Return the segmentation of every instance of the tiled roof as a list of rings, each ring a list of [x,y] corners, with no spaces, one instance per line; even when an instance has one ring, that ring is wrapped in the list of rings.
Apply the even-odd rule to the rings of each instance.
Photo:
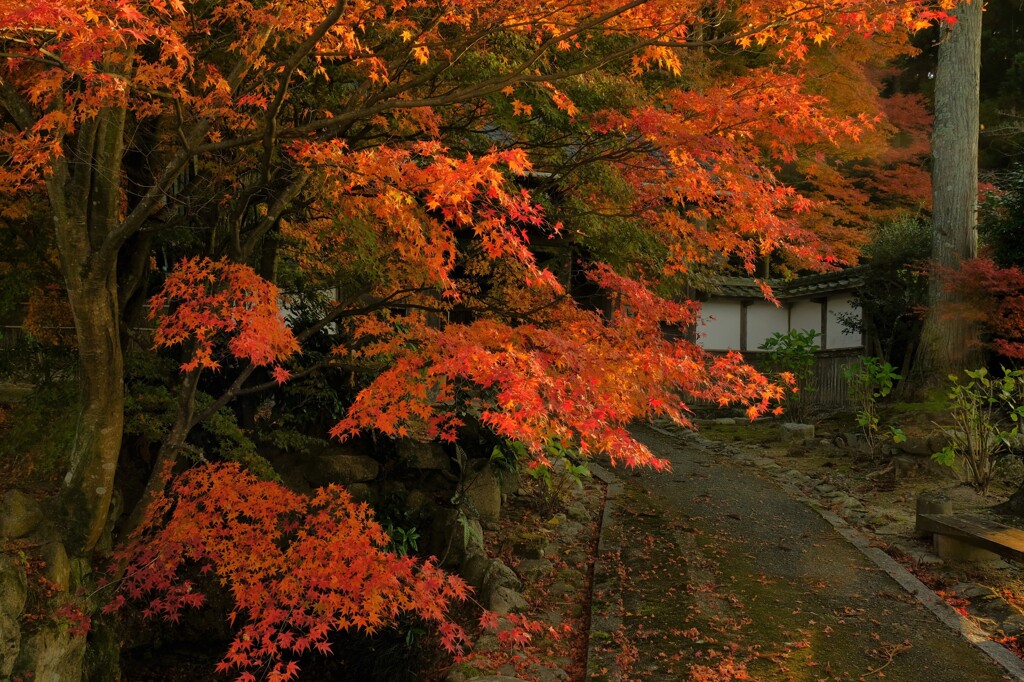
[[[863,283],[868,266],[862,265],[838,271],[802,276],[789,281],[781,280],[767,280],[777,298],[781,299],[821,295],[833,292],[855,289]],[[720,277],[714,279],[708,288],[707,293],[720,296],[739,298],[763,298],[760,287],[755,279],[744,277]]]

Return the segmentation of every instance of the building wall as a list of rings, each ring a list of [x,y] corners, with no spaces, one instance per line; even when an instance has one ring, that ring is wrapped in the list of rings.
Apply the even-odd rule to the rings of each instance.
[[[816,344],[820,347],[822,342],[821,334],[822,330],[821,302],[806,300],[799,300],[792,303],[790,309],[790,318],[789,323],[790,329],[797,329],[805,331],[810,330],[816,331],[819,335],[815,338]]]
[[[747,329],[746,350],[755,350],[761,346],[765,340],[775,333],[786,334],[789,330],[789,311],[785,305],[780,308],[766,301],[758,301],[747,306]]]
[[[704,302],[702,305],[700,319],[697,329],[698,337],[698,344],[707,349],[716,350],[740,349],[740,305],[738,301],[730,300]]]
[[[766,301],[757,301],[746,304],[746,344],[741,339],[741,319],[744,305],[739,299],[716,299],[703,303],[698,328],[698,344],[709,350],[737,350],[756,351],[765,340],[776,332],[784,334],[793,329],[822,331],[822,304],[826,308],[825,350],[842,350],[859,348],[863,345],[861,334],[846,334],[839,320],[839,314],[859,315],[859,309],[852,304],[852,297],[848,294],[838,294],[829,297],[826,302],[814,301],[806,299],[787,301],[780,309]],[[823,339],[819,336],[816,341],[820,347]]]
[[[827,302],[827,316],[826,349],[846,349],[860,347],[864,344],[860,333],[844,333],[845,328],[839,321],[839,314],[852,314],[859,317],[860,309],[853,305],[853,298],[848,294],[841,294],[834,296],[829,296]]]

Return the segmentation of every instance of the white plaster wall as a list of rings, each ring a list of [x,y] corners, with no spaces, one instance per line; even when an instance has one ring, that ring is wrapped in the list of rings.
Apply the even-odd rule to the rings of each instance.
[[[827,321],[827,335],[826,348],[831,349],[856,348],[862,346],[861,333],[844,333],[845,328],[838,319],[838,314],[855,314],[859,319],[860,309],[853,305],[851,296],[847,295],[829,296],[827,303],[828,310]]]
[[[710,350],[740,349],[740,303],[736,301],[710,301],[702,304],[697,331],[698,336],[697,341],[700,346]]]
[[[773,304],[765,301],[752,303],[747,308],[747,337],[746,350],[756,350],[768,338],[776,332],[786,334],[789,330],[789,310],[785,307],[778,308]]]
[[[820,347],[822,339],[820,335],[822,332],[821,325],[822,321],[821,314],[821,303],[807,300],[801,300],[793,303],[790,308],[790,329],[797,329],[803,331],[812,330],[817,331],[819,335],[815,340]]]

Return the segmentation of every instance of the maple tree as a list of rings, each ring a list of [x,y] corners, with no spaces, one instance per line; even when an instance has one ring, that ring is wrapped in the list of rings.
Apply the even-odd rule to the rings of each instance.
[[[1001,267],[990,257],[984,254],[979,257],[964,261],[955,269],[947,269],[942,272],[943,283],[956,297],[947,314],[954,317],[965,319],[978,326],[992,351],[1006,358],[1017,360],[1024,358],[1024,274],[1018,266]]]
[[[1,189],[8,223],[43,217],[42,243],[56,251],[80,360],[80,415],[62,499],[72,551],[88,555],[108,530],[124,429],[124,349],[138,311],[148,308],[158,325],[154,341],[181,359],[174,418],[127,526],[144,539],[121,556],[134,564],[171,551],[187,537],[201,545],[191,557],[240,587],[237,602],[256,628],[278,624],[280,601],[307,599],[300,577],[318,579],[315,550],[286,531],[282,516],[311,513],[330,538],[357,535],[347,518],[378,540],[370,521],[335,491],[302,502],[283,489],[205,464],[183,473],[179,453],[195,426],[237,398],[331,366],[361,375],[365,384],[333,431],[343,438],[365,430],[453,439],[468,420],[523,443],[539,463],[554,442],[630,465],[662,465],[623,428],[632,420],[666,416],[686,425],[689,399],[743,403],[756,416],[782,394],[734,355],[708,356],[690,341],[665,339],[664,326],[693,327],[696,306],[670,302],[653,292],[732,262],[750,274],[764,255],[784,251],[797,267],[827,267],[847,256],[801,220],[818,205],[779,179],[780,164],[797,163],[808,148],[856,139],[874,124],[856,111],[833,111],[826,96],[811,92],[804,60],[812,47],[849,36],[917,29],[945,16],[943,4],[914,0],[832,0],[812,6],[750,0],[719,14],[701,2],[654,0],[560,3],[371,3],[364,0],[190,3],[179,0],[0,0]],[[255,534],[245,513],[230,524],[213,518],[195,490],[212,489],[254,509],[267,501],[258,526],[295,550],[285,572],[280,546],[257,575],[279,577],[278,587],[250,584],[236,553],[254,554],[225,536]],[[301,633],[254,651],[236,641],[231,664],[275,663],[282,677],[294,674],[281,652],[324,639],[323,623],[309,613]],[[458,596],[453,582],[422,591],[423,563],[386,589],[402,608],[425,615],[426,601]],[[159,566],[130,584],[136,594],[163,589],[157,609],[173,613],[183,594]],[[736,72],[702,50],[727,44],[762,52],[762,62]],[[282,323],[273,281],[316,314],[293,332]],[[617,235],[602,225],[625,226],[644,257],[615,256]],[[586,286],[605,293],[609,314],[590,309],[573,297]],[[316,364],[302,366],[301,349],[326,337],[333,351]],[[363,545],[375,581],[399,564]],[[558,240],[569,245],[567,263],[538,255]],[[545,177],[558,183],[532,193],[522,187]],[[329,287],[341,292],[330,304],[314,294]],[[578,262],[585,251],[616,266]],[[198,407],[200,384],[215,397]],[[372,607],[358,618],[385,617]]]

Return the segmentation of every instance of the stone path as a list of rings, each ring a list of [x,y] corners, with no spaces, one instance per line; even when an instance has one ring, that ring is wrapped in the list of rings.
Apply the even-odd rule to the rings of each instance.
[[[721,446],[696,437],[686,438],[645,430],[639,435],[656,453],[672,461],[672,474],[616,472],[621,485],[602,532],[601,555],[596,568],[588,680],[843,680],[880,679],[933,682],[981,682],[1021,678],[994,664],[991,658],[948,627],[813,510],[797,500],[762,471],[732,463]]]

